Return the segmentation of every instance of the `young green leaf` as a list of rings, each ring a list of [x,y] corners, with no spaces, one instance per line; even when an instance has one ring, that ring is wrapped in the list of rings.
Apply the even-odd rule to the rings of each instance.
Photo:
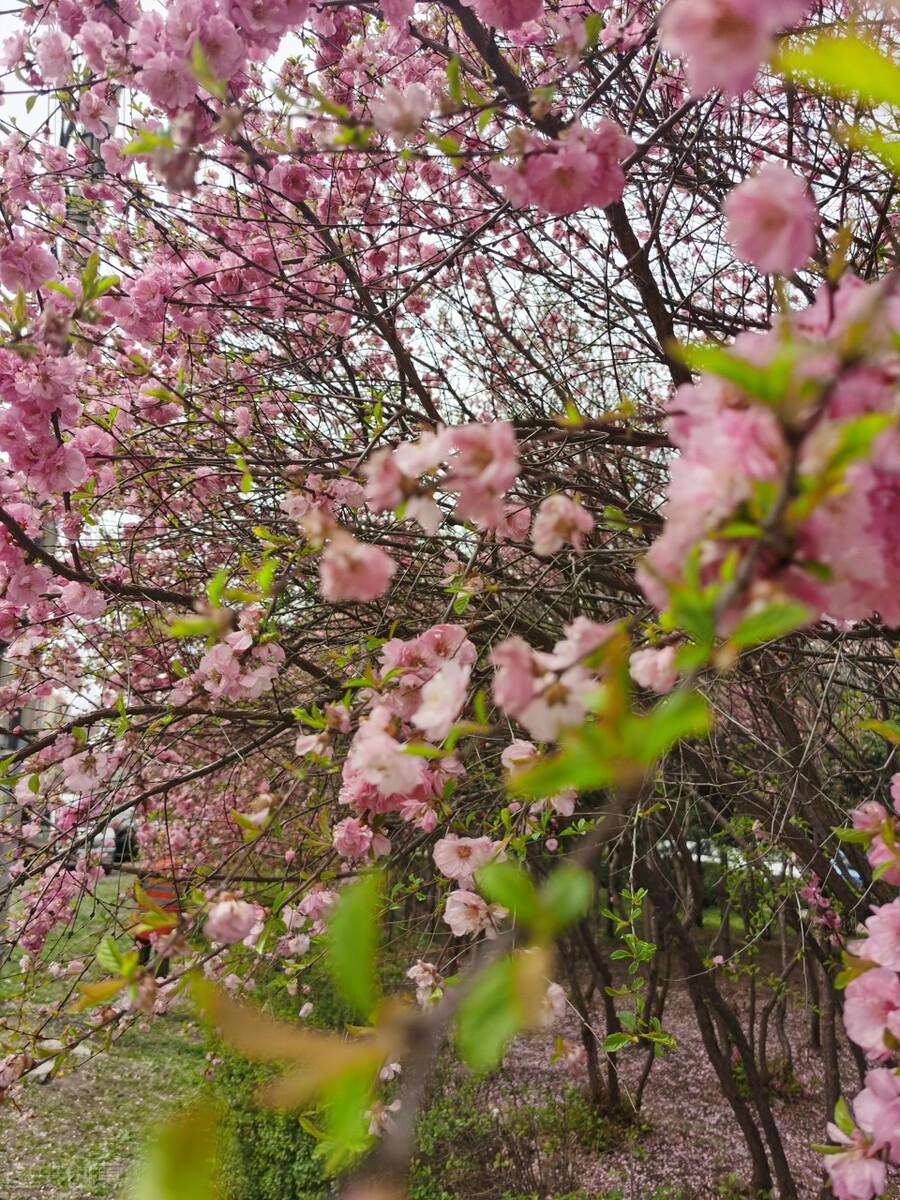
[[[510,861],[489,863],[476,871],[476,879],[480,893],[489,901],[503,906],[517,919],[528,924],[533,924],[538,916],[539,909],[534,886],[524,868]]]
[[[783,72],[817,90],[840,96],[857,95],[861,101],[876,104],[900,105],[900,65],[883,55],[869,42],[857,37],[823,35],[807,46],[792,46],[781,53],[777,64]]]
[[[594,882],[589,872],[573,865],[565,864],[556,869],[549,877],[541,890],[539,897],[542,908],[556,929],[564,928],[585,915],[588,911],[594,894]]]
[[[330,969],[336,983],[346,999],[362,1016],[369,1017],[377,1004],[379,993],[377,981],[377,953],[379,941],[378,910],[382,889],[382,881],[379,872],[371,872],[341,891],[338,900],[331,911],[328,922],[327,956]]]
[[[217,1200],[220,1194],[215,1181],[215,1126],[212,1114],[208,1108],[198,1106],[173,1118],[157,1128],[134,1181],[127,1194],[129,1200]]]
[[[97,948],[96,958],[98,965],[111,974],[122,974],[123,957],[121,952],[112,937],[106,936]]]
[[[546,989],[546,980],[542,977],[547,964],[547,953],[533,950],[508,956],[491,964],[476,977],[470,990],[461,1003],[457,1015],[457,1045],[461,1056],[468,1066],[475,1071],[487,1071],[499,1065],[508,1042],[514,1035],[534,1021],[537,1009]]]
[[[734,646],[744,649],[770,642],[808,624],[813,618],[814,614],[803,605],[791,602],[770,605],[761,611],[742,618],[732,633],[730,640]]]

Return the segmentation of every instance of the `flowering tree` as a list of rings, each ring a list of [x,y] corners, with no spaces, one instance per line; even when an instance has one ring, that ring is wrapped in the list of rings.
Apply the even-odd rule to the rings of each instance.
[[[30,135],[13,128],[2,144],[2,599],[9,732],[27,740],[4,764],[16,816],[6,822],[8,941],[28,988],[45,969],[42,942],[96,879],[95,836],[136,811],[144,860],[178,882],[180,918],[137,887],[138,923],[155,956],[148,966],[110,939],[97,954],[104,979],[80,980],[93,964],[62,965],[112,1033],[130,1011],[157,1009],[199,969],[236,987],[256,961],[275,962],[291,988],[323,936],[342,984],[375,1032],[351,1049],[263,1023],[216,990],[201,998],[239,1047],[299,1063],[278,1092],[283,1103],[318,1101],[334,1114],[328,1153],[343,1166],[370,1150],[368,1119],[384,1061],[405,1061],[401,1116],[364,1164],[371,1176],[402,1177],[431,1053],[450,1022],[471,1065],[492,1066],[516,1031],[541,1024],[560,1001],[551,950],[561,939],[584,955],[602,990],[612,978],[591,892],[595,883],[632,900],[609,904],[633,960],[636,904],[686,963],[703,1041],[749,1148],[755,1187],[796,1191],[766,1090],[770,1070],[690,935],[704,893],[691,843],[720,833],[764,874],[777,853],[801,875],[808,909],[780,904],[829,997],[846,930],[866,915],[871,873],[858,846],[832,832],[885,778],[861,721],[896,743],[886,686],[900,613],[900,460],[894,212],[898,147],[886,132],[900,94],[893,15],[875,4],[707,0],[622,5],[545,0],[183,0],[166,6],[53,3],[21,7],[21,29],[4,44],[8,89],[49,96],[53,117]],[[828,1164],[838,1194],[868,1200],[897,1158],[897,935],[892,818],[860,808],[880,906],[846,994],[848,1035],[878,1062]],[[477,947],[458,987],[444,989],[443,963],[409,963],[422,1013],[379,1006],[373,948],[380,895],[376,859],[398,899]],[[651,972],[624,1006],[606,1003],[606,1040],[562,1049],[587,1070],[597,1102],[618,1102],[617,1055],[664,1048],[661,993]],[[31,1028],[21,1027],[0,1077],[6,1091],[29,1069]],[[842,1090],[834,1035],[824,1045],[829,1113]],[[14,714],[36,703],[50,716],[24,732]],[[736,1054],[748,1078],[749,1100],[733,1085]],[[166,958],[174,972],[160,991],[152,968]],[[569,1000],[585,1015],[576,969]]]

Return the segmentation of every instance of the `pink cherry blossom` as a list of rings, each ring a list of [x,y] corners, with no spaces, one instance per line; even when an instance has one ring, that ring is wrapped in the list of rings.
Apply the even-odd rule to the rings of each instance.
[[[764,272],[789,275],[807,264],[815,250],[815,230],[820,218],[804,179],[787,168],[773,163],[766,163],[758,172],[733,189],[726,198],[723,208],[727,221],[727,235],[741,258]]]
[[[382,88],[380,99],[370,105],[375,126],[382,132],[391,134],[396,144],[401,144],[417,133],[433,111],[433,100],[427,88],[419,83],[411,83],[403,90],[389,83]]]
[[[890,1162],[900,1165],[900,1077],[895,1070],[881,1068],[867,1072],[864,1089],[858,1094],[853,1103],[853,1113],[859,1125],[872,1139],[876,1149],[886,1148]]]
[[[501,752],[501,763],[504,768],[512,772],[527,766],[537,758],[538,754],[536,746],[532,742],[516,739]]]
[[[885,1032],[890,1033],[893,1038],[900,1038],[900,980],[895,972],[885,967],[878,967],[867,971],[849,982],[845,991],[844,1023],[848,1035],[872,1060],[885,1060],[893,1053],[885,1043]]]
[[[186,106],[194,99],[199,86],[192,76],[186,62],[161,52],[151,56],[143,65],[140,76],[140,84],[154,102],[166,110],[171,112]]]
[[[532,650],[522,638],[513,637],[495,647],[491,652],[491,661],[496,670],[493,686],[493,695],[495,702],[515,717],[531,702],[535,693],[536,681],[540,673]]]
[[[629,658],[629,670],[632,677],[639,686],[661,694],[671,691],[677,681],[678,674],[676,663],[677,647],[667,646],[657,649],[649,648],[636,651]]]
[[[844,1152],[826,1154],[824,1164],[837,1200],[872,1200],[884,1192],[886,1181],[886,1168],[884,1163],[874,1155],[871,1143],[859,1132],[849,1137],[834,1125],[829,1123],[828,1132],[833,1141],[851,1148]]]
[[[508,915],[505,909],[495,904],[490,905],[478,894],[465,890],[458,890],[451,893],[446,902],[443,919],[455,936],[460,937],[470,934],[483,934],[491,940],[497,936],[499,923]]]
[[[367,720],[361,723],[347,757],[347,768],[374,787],[382,796],[405,795],[412,793],[423,784],[426,771],[425,759],[405,753],[404,744],[397,741],[387,730],[392,716],[387,709],[382,708],[374,711]]]
[[[452,431],[455,454],[450,463],[452,487],[459,492],[457,507],[459,515],[489,528],[505,520],[505,508],[499,500],[519,476],[518,444],[512,424],[504,421],[495,421],[487,424],[459,426]]]
[[[672,0],[663,7],[659,24],[661,46],[667,53],[687,58],[687,75],[692,94],[698,96],[719,88],[729,97],[737,97],[752,86],[759,68],[774,46],[774,34],[793,18],[800,5],[782,5],[776,0]]]
[[[51,30],[43,34],[37,46],[36,61],[43,79],[47,82],[58,85],[65,83],[72,69],[71,52],[70,54],[71,38],[60,30]]]
[[[447,737],[465,702],[472,666],[452,659],[427,681],[421,691],[421,702],[411,721],[429,740],[439,742]]]
[[[494,177],[503,189],[511,203],[519,207],[534,205],[542,211],[563,216],[590,206],[603,208],[621,199],[625,185],[625,176],[621,163],[634,149],[634,144],[615,122],[604,117],[593,130],[574,124],[556,141],[547,142],[525,134],[512,149],[520,152],[515,166],[501,165],[494,167]]]
[[[320,562],[321,591],[324,598],[336,602],[356,602],[365,603],[375,600],[386,591],[396,570],[396,564],[387,553],[377,546],[362,543],[344,531],[337,531],[323,550]]]
[[[542,1028],[550,1029],[562,1022],[566,1015],[568,1006],[567,998],[564,990],[558,983],[552,982],[548,986],[541,1007],[540,1023]]]
[[[865,923],[865,928],[868,936],[862,941],[855,943],[853,952],[884,967],[900,972],[900,899],[895,899],[891,903],[874,907]]]
[[[100,751],[88,750],[65,760],[63,767],[67,787],[72,791],[85,793],[93,791],[107,778],[111,770],[110,756]]]
[[[524,24],[538,19],[543,14],[543,0],[465,0],[468,7],[472,8],[480,19],[486,23],[506,32],[517,29]]]
[[[14,292],[20,288],[27,292],[34,291],[48,280],[55,279],[57,272],[57,264],[55,258],[46,247],[31,239],[13,239],[0,252],[0,282],[7,290]]]
[[[594,530],[595,521],[581,505],[562,493],[557,493],[544,499],[539,506],[532,529],[532,542],[534,553],[542,558],[553,554],[569,543],[577,553],[584,549],[585,536]]]
[[[333,843],[336,851],[342,858],[360,859],[365,858],[371,848],[373,839],[373,832],[369,826],[357,818],[349,817],[338,823],[333,830]]]
[[[469,880],[480,867],[491,861],[498,849],[489,837],[470,838],[449,834],[436,842],[433,851],[433,859],[438,869],[445,877],[459,881]]]
[[[412,981],[416,990],[416,1000],[422,1008],[427,1007],[435,999],[435,993],[440,991],[444,979],[437,967],[432,963],[419,960],[406,972],[406,977]]]
[[[212,941],[227,945],[243,941],[247,937],[258,922],[262,914],[258,906],[247,901],[227,896],[212,904],[209,910],[203,929],[205,935]]]
[[[532,699],[516,714],[518,719],[531,735],[540,741],[555,741],[563,731],[581,724],[588,710],[588,699],[596,690],[597,684],[583,669],[576,667],[564,672],[558,676],[548,674],[544,676]]]
[[[564,670],[569,667],[574,666],[589,658],[603,645],[607,642],[615,631],[615,625],[596,622],[583,615],[564,627],[564,637],[557,642],[552,653],[548,658],[548,665],[555,670]]]

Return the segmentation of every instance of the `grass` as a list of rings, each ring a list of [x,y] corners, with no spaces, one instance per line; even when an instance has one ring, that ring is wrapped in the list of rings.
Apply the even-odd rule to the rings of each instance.
[[[196,1030],[179,1012],[171,1012],[153,1019],[146,1034],[134,1028],[127,1030],[112,1047],[72,1071],[65,1071],[46,1086],[27,1083],[17,1111],[9,1106],[0,1110],[0,1160],[4,1165],[4,1184],[14,1188],[13,1196],[46,1196],[58,1200],[81,1200],[86,1197],[108,1200],[120,1195],[124,1176],[139,1154],[150,1125],[186,1101],[201,1088],[205,1051]]]
[[[167,1013],[150,1019],[143,1033],[135,1025],[122,1031],[113,1044],[74,1069],[61,1071],[48,1085],[27,1081],[16,1106],[0,1106],[0,1158],[3,1184],[17,1200],[43,1196],[57,1200],[112,1200],[122,1194],[124,1178],[138,1155],[153,1123],[186,1101],[202,1087],[205,1052],[200,1035],[188,1017],[189,1008],[175,1004]],[[131,942],[120,921],[132,884],[128,877],[112,875],[101,881],[93,894],[83,897],[68,925],[50,935],[40,955],[33,988],[25,998],[18,954],[0,972],[0,1058],[7,1038],[2,1030],[40,1028],[42,1036],[68,1040],[90,1028],[91,1013],[44,1017],[62,1005],[66,1010],[80,980],[103,977],[106,973],[92,964],[79,976],[53,978],[40,968],[54,961],[64,965],[77,958],[90,964],[100,939],[112,928],[121,930],[117,942],[126,950]]]

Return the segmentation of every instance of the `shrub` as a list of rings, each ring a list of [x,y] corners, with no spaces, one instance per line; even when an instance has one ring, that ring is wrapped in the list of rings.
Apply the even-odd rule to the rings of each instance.
[[[328,1182],[315,1155],[316,1142],[313,1136],[305,1131],[296,1116],[264,1109],[258,1106],[255,1099],[258,1089],[274,1071],[264,1065],[249,1063],[221,1047],[217,1047],[218,1064],[213,1087],[220,1111],[218,1164],[226,1200],[321,1200],[326,1195]]]
[[[256,1102],[259,1089],[277,1071],[270,1066],[247,1062],[218,1040],[211,1037],[208,1048],[218,1061],[209,1086],[221,1114],[217,1164],[227,1200],[319,1200],[327,1194],[329,1181],[316,1154],[317,1140],[304,1128],[298,1115],[263,1108]],[[315,966],[303,975],[303,996],[291,996],[285,989],[281,975],[259,981],[255,994],[276,1015],[284,1019],[295,1016],[300,1003],[311,1002],[314,1007],[307,1023],[327,1028],[341,1028],[352,1016],[341,1000],[324,971]]]

